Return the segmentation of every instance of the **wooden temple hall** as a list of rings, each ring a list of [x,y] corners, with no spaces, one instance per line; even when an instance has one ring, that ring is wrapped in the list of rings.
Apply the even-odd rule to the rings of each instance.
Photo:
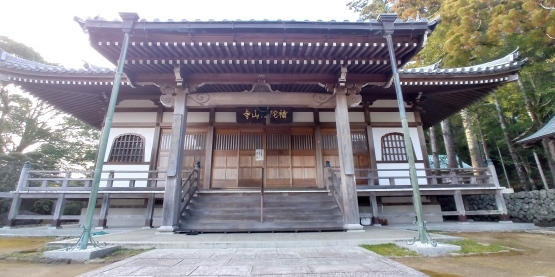
[[[75,20],[89,37],[91,46],[115,65],[122,55],[124,72],[108,142],[95,219],[96,227],[131,226],[157,227],[161,231],[238,232],[251,231],[356,230],[370,224],[412,222],[415,216],[404,140],[394,82],[395,72],[399,75],[411,140],[413,145],[425,219],[429,222],[441,222],[444,216],[457,216],[461,221],[470,215],[507,214],[494,167],[464,169],[430,168],[424,130],[466,107],[504,84],[515,80],[524,60],[515,52],[485,64],[458,68],[442,68],[437,64],[419,68],[404,67],[424,46],[440,20],[401,20],[394,14],[384,14],[368,22],[248,21],[146,21],[134,13],[120,13],[121,20],[108,21],[101,18]],[[2,51],[0,58],[0,80],[14,84],[63,111],[99,129],[103,126],[114,80],[114,70],[88,64],[81,70],[35,63]],[[92,177],[90,172],[48,172],[33,170],[32,163],[23,169],[17,189],[2,196],[14,198],[8,221],[13,226],[20,219],[38,218],[51,221],[52,228],[67,220],[82,220],[81,216],[63,215],[64,202],[89,199]],[[23,215],[19,213],[21,202],[39,198],[50,198],[56,201],[52,215]],[[489,194],[498,196],[497,211],[470,211],[465,208],[464,195]],[[457,210],[442,211],[437,197],[452,197]]]

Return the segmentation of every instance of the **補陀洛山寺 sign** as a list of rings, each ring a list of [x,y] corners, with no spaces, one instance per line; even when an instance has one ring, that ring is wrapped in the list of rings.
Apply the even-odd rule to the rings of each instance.
[[[291,123],[293,118],[293,112],[291,108],[265,108],[249,107],[244,108],[238,108],[236,111],[236,117],[237,123],[250,124],[265,123],[268,116],[270,124],[274,124]]]

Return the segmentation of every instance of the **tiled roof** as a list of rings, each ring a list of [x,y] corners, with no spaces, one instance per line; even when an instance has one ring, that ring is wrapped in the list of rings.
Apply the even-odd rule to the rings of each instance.
[[[550,119],[550,121],[537,131],[533,134],[525,138],[518,141],[516,142],[519,143],[533,143],[540,140],[544,138],[553,137],[555,137],[555,115],[554,117]]]
[[[77,69],[60,66],[49,65],[41,63],[30,61],[13,55],[8,53],[4,50],[0,48],[0,67],[16,70],[37,72],[42,73],[57,73],[90,74],[98,74],[107,73],[112,74],[116,72],[112,69],[104,68],[85,63],[85,68]]]
[[[409,74],[426,74],[430,75],[447,74],[471,74],[492,73],[502,71],[513,68],[522,66],[528,59],[519,59],[518,49],[501,58],[493,61],[477,65],[465,67],[453,68],[446,68],[444,69],[440,67],[441,60],[429,66],[414,68],[408,68],[400,69],[398,73]]]
[[[237,19],[233,20],[229,19],[217,20],[212,19],[206,20],[197,19],[193,20],[181,19],[173,19],[161,20],[157,18],[152,20],[148,20],[144,18],[140,18],[139,22],[199,22],[203,23],[212,22],[320,22],[328,22],[332,23],[339,22],[347,23],[358,22],[364,22],[366,21],[360,20],[355,21],[343,20],[331,20],[327,21],[321,20],[297,20],[293,19],[289,20],[284,20],[280,19],[274,20],[263,19],[261,20],[251,19],[247,20]],[[399,18],[394,22],[400,23],[407,22],[405,23],[418,22],[428,22],[434,24],[440,19],[429,20],[428,18],[423,17],[418,19],[408,18],[407,20],[403,20]],[[107,20],[106,18],[97,16],[95,17],[87,17],[86,20],[89,21],[103,21],[122,22],[121,18],[115,18],[112,20]],[[379,23],[375,18],[370,20],[366,22],[375,23]]]

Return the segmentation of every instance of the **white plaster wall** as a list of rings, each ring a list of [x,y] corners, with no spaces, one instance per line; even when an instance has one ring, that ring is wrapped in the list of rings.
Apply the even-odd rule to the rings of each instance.
[[[293,122],[314,122],[314,113],[312,112],[294,112],[293,115]]]
[[[173,122],[173,112],[163,112],[162,121],[163,122]]]
[[[114,115],[113,122],[116,123],[155,123],[157,114],[156,112],[116,112]]]
[[[395,122],[400,123],[400,113],[398,112],[370,112],[370,118],[371,122]],[[413,112],[407,112],[406,114],[408,123],[409,122],[415,122],[415,117]]]
[[[187,123],[208,123],[210,114],[209,112],[188,112],[187,115]]]
[[[335,122],[335,113],[333,112],[319,112],[319,118],[320,122]]]
[[[395,185],[411,185],[409,177],[409,167],[408,163],[377,163],[378,177],[408,177],[406,178],[401,178],[395,179]],[[390,186],[388,178],[379,178],[379,186]],[[427,185],[427,178],[418,178],[419,185]],[[424,169],[424,163],[415,163],[415,167],[418,169]],[[421,170],[417,170],[417,176],[425,176],[425,171]],[[378,171],[381,169],[395,169],[395,171]]]
[[[397,100],[377,100],[369,107],[373,108],[392,107],[396,108],[398,107]],[[405,107],[410,107],[405,102]]]
[[[153,143],[155,128],[112,128],[109,135],[107,148],[105,153],[105,157],[104,161],[106,162],[108,160],[111,149],[115,138],[120,135],[125,134],[137,134],[143,136],[145,140],[145,149],[144,147],[145,153],[145,158],[144,162],[150,162],[150,155]]]
[[[103,171],[115,171],[114,178],[131,178],[133,179],[142,178],[146,179],[148,176],[149,164],[107,164],[103,166]],[[122,181],[113,181],[113,187],[129,187],[129,180]],[[143,181],[135,181],[135,187],[147,187],[147,181],[145,180]],[[145,171],[141,173],[119,173],[117,171]],[[103,172],[100,178],[109,178],[109,173],[107,172]],[[108,181],[104,181],[100,182],[100,187],[106,187]]]
[[[349,122],[365,122],[364,113],[365,112],[349,112]]]
[[[152,101],[148,100],[123,100],[116,106],[119,107],[152,107],[156,108],[157,106]]]
[[[215,122],[220,122],[235,123],[236,121],[236,113],[234,112],[216,112],[215,115]]]
[[[392,128],[390,127],[386,128],[382,128],[378,127],[376,128],[372,128],[375,147],[376,157],[377,161],[382,161],[381,142],[381,137],[388,133],[396,132],[403,133],[402,128]],[[413,145],[414,150],[417,160],[423,160],[423,156],[417,129],[416,127],[410,127],[409,131]]]
[[[335,112],[319,112],[320,123],[321,122],[335,122]],[[364,112],[349,112],[349,122],[365,122],[364,116]]]

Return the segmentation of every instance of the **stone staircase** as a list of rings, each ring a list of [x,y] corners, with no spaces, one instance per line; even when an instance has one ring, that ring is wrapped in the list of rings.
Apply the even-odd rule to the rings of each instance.
[[[179,232],[263,232],[286,231],[284,232],[343,230],[343,221],[341,213],[334,199],[325,191],[320,192],[305,192],[301,193],[281,192],[269,192],[264,195],[264,210],[263,222],[260,221],[260,193],[205,193],[199,192],[193,199],[181,218]]]

